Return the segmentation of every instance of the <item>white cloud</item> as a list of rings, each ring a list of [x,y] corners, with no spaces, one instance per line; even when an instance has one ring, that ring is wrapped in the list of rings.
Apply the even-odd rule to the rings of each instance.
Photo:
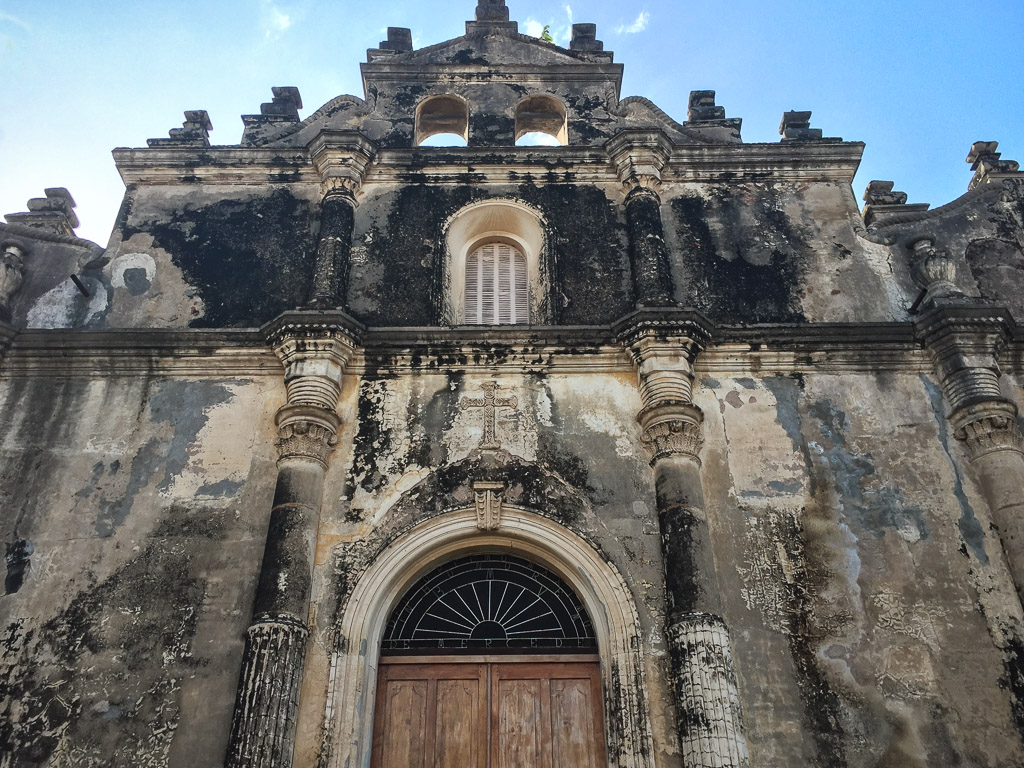
[[[293,21],[290,15],[282,10],[271,0],[263,0],[262,7],[262,21],[266,39],[275,39],[279,37],[292,26]]]
[[[529,17],[525,23],[525,34],[529,36],[539,38],[542,34],[545,25],[538,21]]]
[[[20,27],[26,31],[31,31],[28,24],[20,19],[10,14],[0,10],[0,22],[8,22]]]
[[[650,13],[645,10],[640,12],[635,21],[629,25],[620,25],[614,30],[618,34],[636,34],[642,32],[648,27],[650,20]]]

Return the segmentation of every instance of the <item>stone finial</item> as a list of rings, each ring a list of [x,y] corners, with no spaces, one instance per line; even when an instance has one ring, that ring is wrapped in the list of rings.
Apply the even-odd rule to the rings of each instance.
[[[572,24],[571,40],[570,43],[570,50],[581,51],[604,51],[604,43],[596,38],[597,32],[597,25],[589,23]]]
[[[248,144],[271,133],[283,124],[300,122],[298,110],[302,108],[301,96],[298,88],[291,86],[271,88],[273,97],[271,102],[261,104],[259,115],[243,115],[242,119],[244,127],[242,143]]]
[[[260,104],[261,115],[286,119],[290,121],[299,121],[298,110],[302,108],[302,99],[298,88],[293,86],[285,86],[283,87],[272,87],[272,102]]]
[[[207,110],[191,110],[183,112],[185,119],[181,128],[170,129],[168,138],[157,138],[147,139],[148,147],[167,146],[210,146],[209,131],[213,128]]]
[[[28,226],[66,236],[74,236],[74,229],[79,226],[79,221],[74,211],[75,203],[69,191],[64,188],[46,188],[44,198],[33,198],[27,201],[28,212],[7,214],[5,218],[7,223]]]
[[[874,180],[869,182],[863,196],[865,203],[862,213],[866,227],[880,223],[895,216],[923,212],[929,209],[929,204],[907,204],[908,197],[906,193],[899,191],[894,191],[894,182],[890,181]]]
[[[788,111],[784,113],[780,126],[779,131],[783,141],[812,141],[822,139],[822,130],[810,128],[811,111]]]
[[[906,193],[899,191],[893,191],[895,185],[893,181],[873,180],[869,182],[862,199],[869,205],[903,205],[907,203],[908,197]]]
[[[402,53],[413,51],[413,45],[411,32],[410,28],[387,27],[387,39],[380,42],[379,47],[380,50]]]
[[[1001,160],[1001,153],[997,152],[998,142],[994,141],[981,141],[973,143],[966,160],[971,166],[971,170],[975,172],[968,189],[973,189],[981,185],[1002,177],[1008,174],[1015,174],[1019,172],[1020,166],[1018,162],[1011,160]]]
[[[726,115],[724,107],[716,105],[716,92],[712,90],[695,90],[690,92],[687,118],[688,122],[699,122],[725,119]]]
[[[505,4],[504,0],[478,0],[478,4],[475,11],[475,20],[479,22],[508,22],[510,18],[508,9]]]

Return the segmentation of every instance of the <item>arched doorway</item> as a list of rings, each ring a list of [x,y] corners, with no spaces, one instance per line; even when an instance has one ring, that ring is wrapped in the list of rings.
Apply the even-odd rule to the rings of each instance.
[[[580,600],[565,583],[545,567],[508,552],[468,554],[434,568],[411,587],[393,611],[385,630],[380,656],[372,762],[373,768],[536,768],[599,768],[606,764],[600,668],[595,630]]]
[[[424,520],[390,542],[358,577],[339,617],[336,646],[330,661],[330,680],[325,715],[324,764],[333,768],[370,768],[382,650],[386,627],[404,595],[422,578],[440,565],[471,553],[509,553],[548,568],[579,597],[592,624],[597,643],[604,702],[606,756],[601,764],[623,768],[655,768],[639,623],[630,592],[618,571],[587,542],[560,524],[529,510],[504,506],[498,530],[481,530],[475,507],[452,511]]]

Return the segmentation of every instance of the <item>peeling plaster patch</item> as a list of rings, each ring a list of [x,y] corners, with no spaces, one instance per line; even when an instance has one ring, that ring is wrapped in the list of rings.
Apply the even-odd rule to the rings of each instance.
[[[231,401],[233,394],[228,386],[221,383],[172,380],[157,382],[147,404],[150,423],[164,427],[155,429],[156,434],[142,445],[132,460],[125,490],[114,499],[105,499],[99,503],[100,510],[95,523],[95,530],[100,537],[110,537],[128,516],[136,497],[162,469],[163,476],[157,488],[162,492],[167,492],[190,460],[189,452],[208,419],[208,411],[217,405]]]
[[[766,626],[780,633],[787,633],[798,606],[792,598],[792,589],[803,570],[803,545],[800,535],[800,511],[767,509],[760,513],[748,515],[746,519],[746,538],[743,562],[736,566],[744,585],[740,592],[748,610],[759,613]]]
[[[875,461],[870,453],[855,453],[847,448],[846,435],[852,431],[849,416],[836,405],[825,399],[809,404],[808,412],[816,421],[823,439],[821,445],[822,454],[827,462],[832,480],[838,493],[836,499],[840,509],[849,517],[856,520],[877,537],[882,537],[887,530],[894,530],[908,542],[913,543],[929,536],[923,509],[905,502],[901,489],[886,485],[873,488],[870,481],[876,477]]]
[[[40,296],[27,313],[27,327],[49,329],[75,327],[87,324],[107,308],[108,300],[107,289],[100,281],[90,277],[80,277],[90,294],[88,298],[84,296],[69,278]]]
[[[880,628],[921,641],[933,652],[938,653],[940,649],[939,627],[945,624],[947,613],[940,605],[920,603],[908,604],[905,595],[889,590],[882,590],[873,595],[872,601],[878,613],[876,624]]]
[[[127,253],[116,258],[106,267],[110,275],[111,285],[115,288],[126,288],[132,296],[137,296],[143,294],[148,290],[156,274],[156,262],[150,255],[143,253]]]
[[[957,524],[964,542],[970,549],[976,559],[987,566],[989,559],[985,547],[985,533],[966,495],[961,472],[958,464],[953,457],[950,444],[948,422],[945,415],[942,390],[926,376],[920,374],[920,379],[928,395],[936,423],[943,452],[952,470],[954,483],[954,494],[961,508],[961,515]]]

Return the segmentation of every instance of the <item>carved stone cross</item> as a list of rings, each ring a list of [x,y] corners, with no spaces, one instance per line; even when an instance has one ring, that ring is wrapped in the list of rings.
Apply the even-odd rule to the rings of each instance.
[[[484,397],[480,398],[462,398],[460,405],[464,408],[484,408],[484,436],[479,448],[483,450],[497,450],[501,447],[496,435],[496,414],[497,408],[518,408],[518,399],[515,395],[505,398],[496,397],[497,382],[489,381],[483,383]]]

